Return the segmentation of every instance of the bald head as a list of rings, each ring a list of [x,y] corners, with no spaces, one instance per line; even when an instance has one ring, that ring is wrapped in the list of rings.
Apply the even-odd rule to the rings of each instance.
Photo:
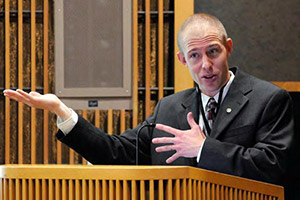
[[[226,45],[227,35],[226,31],[223,25],[218,18],[208,14],[200,13],[202,14],[195,14],[186,19],[180,28],[177,36],[177,40],[178,46],[181,52],[184,52],[183,45],[183,43],[187,42],[187,35],[199,38],[201,38],[209,34],[213,33],[217,35],[223,43],[225,45]]]

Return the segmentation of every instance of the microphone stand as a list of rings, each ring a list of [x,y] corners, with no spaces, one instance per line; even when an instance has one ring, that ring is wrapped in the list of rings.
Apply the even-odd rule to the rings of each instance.
[[[150,123],[148,124],[149,123],[141,125],[137,132],[136,137],[136,164],[137,166],[139,162],[138,158],[139,150],[139,135],[143,128],[147,127],[150,128],[148,127],[153,127],[153,128],[157,125],[154,123]]]

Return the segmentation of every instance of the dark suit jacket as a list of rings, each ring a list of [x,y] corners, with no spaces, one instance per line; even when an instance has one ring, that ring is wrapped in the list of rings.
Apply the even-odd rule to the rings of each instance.
[[[171,165],[188,165],[253,179],[280,184],[285,167],[285,158],[290,146],[293,134],[293,122],[291,100],[288,94],[285,90],[279,88],[268,82],[256,78],[246,74],[237,68],[232,68],[235,78],[226,96],[221,105],[213,128],[209,137],[206,138],[199,163],[197,163],[195,158],[179,158]],[[57,134],[58,139],[72,148],[93,164],[135,164],[136,133],[141,124],[135,128],[126,131],[120,135],[114,135],[110,136],[79,117],[79,120],[71,132],[65,136],[60,130]],[[160,123],[171,126],[178,129],[185,130],[190,129],[186,119],[187,113],[192,111],[197,122],[198,120],[199,111],[197,100],[197,93],[195,89],[191,89],[165,97],[159,101],[156,107],[153,115],[148,117],[144,123]],[[166,159],[171,156],[174,152],[169,152],[159,153],[155,152],[156,145],[151,142],[152,138],[166,136],[173,137],[169,134],[152,128],[145,128],[140,132],[139,147],[139,159],[141,164],[166,165]],[[231,108],[231,112],[226,112],[226,108]]]

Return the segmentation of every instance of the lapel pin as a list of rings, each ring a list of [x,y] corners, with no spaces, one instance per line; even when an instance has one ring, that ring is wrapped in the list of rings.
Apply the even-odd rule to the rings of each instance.
[[[229,115],[232,111],[232,109],[231,108],[227,108],[226,111]]]

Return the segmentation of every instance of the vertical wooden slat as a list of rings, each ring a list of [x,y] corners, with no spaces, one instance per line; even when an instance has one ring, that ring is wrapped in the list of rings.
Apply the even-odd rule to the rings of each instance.
[[[132,180],[131,185],[131,191],[132,189],[131,194],[132,198],[130,199],[135,200],[137,200],[137,185],[135,180]]]
[[[121,110],[120,115],[120,133],[123,133],[125,131],[126,127],[125,124],[126,126],[126,121],[125,110],[123,110],[125,109]]]
[[[106,180],[103,180],[102,183],[102,198],[103,200],[107,200],[108,193],[107,190],[107,184]]]
[[[95,126],[98,128],[100,128],[100,111],[99,110],[95,110]]]
[[[107,130],[108,134],[110,134],[110,136],[113,132],[113,112],[110,108],[107,112],[107,128],[108,132]]]
[[[163,98],[164,90],[164,86],[163,82],[164,78],[164,72],[163,68],[164,62],[164,50],[163,52],[164,42],[163,34],[164,26],[164,21],[163,4],[163,0],[159,0],[158,5],[158,95],[159,99]]]
[[[159,180],[159,200],[163,200],[164,198],[164,193],[163,180]]]
[[[89,200],[94,200],[95,198],[95,191],[94,184],[93,180],[90,179],[88,183],[88,191],[89,189],[88,194]]]
[[[49,15],[49,4],[48,0],[44,0],[43,27],[43,36],[44,34],[43,41],[44,46],[43,48],[43,52],[44,58],[43,62],[44,68],[44,79],[43,77],[44,85],[44,94],[49,93],[49,88],[48,69],[48,50],[49,42],[48,35]],[[49,118],[49,114],[48,110],[43,110],[43,160],[44,164],[48,164],[48,156],[49,158],[48,151],[48,138]]]
[[[16,200],[20,200],[21,198],[21,188],[20,179],[16,179],[15,182],[16,189],[15,194]],[[1,191],[0,193],[0,199],[3,199],[3,197],[1,197]],[[2,190],[1,187],[0,190]]]
[[[123,183],[123,196],[124,200],[129,200],[130,199],[130,195],[129,188],[127,180],[124,180]]]
[[[194,180],[193,181],[193,199],[196,200],[197,200],[197,195],[196,182],[198,181]]]
[[[55,200],[60,200],[61,198],[61,194],[60,196],[61,192],[61,188],[60,184],[59,179],[55,179]]]
[[[188,199],[191,200],[192,200],[192,180],[190,179],[188,179]]]
[[[109,200],[114,200],[115,199],[114,196],[114,185],[113,180],[109,180]]]
[[[57,164],[62,164],[62,143],[58,140],[56,140],[57,148],[56,154],[57,156],[56,155],[57,159]]]
[[[41,181],[39,179],[35,179],[35,200],[40,200],[41,198]]]
[[[36,2],[35,0],[31,0],[31,89],[32,91],[36,91]],[[36,163],[36,110],[35,108],[31,108],[31,163],[34,164]]]
[[[55,197],[54,192],[53,180],[51,178],[48,182],[48,199],[50,200],[54,200]]]
[[[181,195],[182,193],[181,199],[186,200],[187,198],[187,184],[186,179],[183,179],[181,189]]]
[[[10,7],[9,0],[5,0],[5,87],[6,89],[10,88],[10,13],[9,15],[10,10],[9,5]],[[10,162],[10,100],[7,96],[5,99],[5,164],[9,164]]]
[[[18,88],[23,89],[23,2],[22,0],[18,0]],[[22,164],[23,162],[23,103],[18,102],[18,107],[18,164]]]
[[[172,180],[170,179],[168,179],[167,186],[167,190],[166,195],[167,193],[167,198],[168,200],[172,200],[173,199],[172,190]]]
[[[3,183],[4,179],[2,178],[0,178],[0,199],[4,199],[4,184]]]
[[[75,181],[75,198],[76,200],[80,200],[81,198],[81,193],[80,182],[77,178]]]
[[[197,190],[199,200],[202,200],[202,196],[201,187],[201,181],[198,181]]]
[[[62,200],[67,200],[68,197],[68,193],[67,190],[68,192],[67,187],[67,182],[64,178],[62,181]]]
[[[174,42],[174,92],[178,92],[185,89],[194,87],[194,82],[190,75],[188,68],[182,65],[177,58],[176,53],[180,50],[177,46],[177,39],[175,39]],[[174,3],[174,38],[177,38],[177,35],[179,28],[183,22],[186,18],[194,13],[194,0],[184,0],[186,1],[179,0],[175,0]]]
[[[28,187],[29,199],[35,199],[34,195],[35,193],[34,192],[34,188],[33,179],[29,179],[28,182]]]
[[[149,193],[149,198],[150,200],[154,200],[155,197],[154,192],[154,180],[150,180]]]
[[[9,194],[10,200],[14,200],[15,198],[15,189],[14,180],[13,179],[9,179]]]
[[[176,179],[175,186],[175,199],[178,200],[180,199],[180,179],[178,179],[180,178]]]
[[[146,181],[142,180],[140,182],[140,200],[145,200],[145,182]]]
[[[207,193],[206,194],[207,200],[208,200],[212,199],[210,198],[211,190],[211,184],[209,183],[207,183]]]
[[[4,179],[4,199],[7,200],[9,199],[9,180],[8,179]]]
[[[96,180],[95,183],[95,198],[96,200],[100,200],[101,198],[100,180]]]
[[[206,199],[207,198],[206,193],[206,184],[208,183],[204,182],[202,184],[202,199]]]
[[[75,199],[74,196],[75,191],[74,190],[74,181],[73,180],[69,180],[68,183],[69,190],[68,191],[69,200],[74,200]]]
[[[121,200],[122,198],[122,194],[120,184],[120,180],[116,180],[115,183],[116,181],[116,193],[115,191],[116,200]]]
[[[133,32],[133,72],[132,91],[133,89],[132,96],[133,94],[132,101],[133,101],[132,106],[132,121],[133,127],[137,126],[138,122],[138,0],[133,0],[133,20],[132,24]]]
[[[27,200],[28,192],[27,183],[26,179],[22,179],[22,200]]]
[[[44,179],[42,179],[42,199],[44,200],[48,199],[47,197],[47,193],[48,189],[47,191],[46,180]]]
[[[150,4],[150,0],[146,0],[145,3],[145,118],[146,118],[151,114],[150,107],[151,93],[150,86],[151,68],[150,64],[151,60],[151,40],[151,25]]]
[[[212,200],[216,200],[215,193],[215,187],[216,185],[215,184],[211,184],[211,198]]]
[[[70,148],[69,149],[69,164],[74,164],[74,150]]]
[[[87,184],[86,180],[82,180],[82,198],[80,199],[85,200],[89,199],[88,198],[88,195]]]

